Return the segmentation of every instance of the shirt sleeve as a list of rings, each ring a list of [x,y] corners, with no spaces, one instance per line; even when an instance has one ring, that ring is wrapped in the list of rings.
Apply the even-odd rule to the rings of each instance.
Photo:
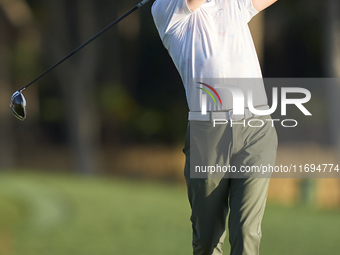
[[[252,0],[237,0],[238,2],[239,7],[246,20],[247,24],[257,13],[258,15],[258,12],[254,7],[252,3]]]
[[[163,41],[164,34],[173,26],[177,23],[183,20],[187,17],[191,15],[192,11],[188,8],[186,0],[156,0],[153,4],[151,11],[153,16],[154,22],[161,38]]]

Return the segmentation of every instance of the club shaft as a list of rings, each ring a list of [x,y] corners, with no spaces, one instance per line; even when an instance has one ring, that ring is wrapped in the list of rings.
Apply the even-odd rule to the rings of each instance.
[[[19,92],[21,92],[38,80],[52,70],[58,66],[76,53],[89,44],[104,33],[122,20],[129,15],[149,1],[150,0],[144,0],[135,6],[127,12],[117,19],[111,23],[91,38],[78,47],[63,58],[45,71],[33,80],[19,90]]]

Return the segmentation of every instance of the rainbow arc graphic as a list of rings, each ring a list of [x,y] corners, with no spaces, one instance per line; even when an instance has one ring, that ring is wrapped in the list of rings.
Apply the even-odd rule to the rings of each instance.
[[[213,94],[215,94],[221,105],[222,107],[222,102],[220,97],[216,90],[211,86],[205,83],[199,82],[196,83],[200,84],[206,87],[206,88],[196,87],[199,89],[205,92],[211,97],[214,102],[215,106],[217,106],[217,103],[215,98]],[[206,97],[207,96],[203,95],[202,100],[202,114],[206,115]],[[212,92],[212,94],[209,90],[208,91],[209,88]],[[207,87],[208,89],[206,89]]]

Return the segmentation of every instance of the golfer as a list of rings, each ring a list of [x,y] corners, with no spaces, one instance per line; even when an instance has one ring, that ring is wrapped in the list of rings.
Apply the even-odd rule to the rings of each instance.
[[[254,255],[259,254],[261,234],[261,224],[266,202],[269,178],[255,178],[251,176],[231,176],[226,173],[216,171],[220,166],[231,166],[239,171],[243,167],[250,166],[275,165],[277,136],[269,115],[261,114],[255,115],[246,101],[242,114],[234,114],[236,100],[229,91],[237,91],[244,95],[252,88],[253,107],[259,111],[269,109],[267,98],[262,82],[262,74],[248,24],[252,17],[275,2],[277,0],[155,0],[152,9],[153,18],[163,44],[168,51],[182,79],[190,111],[184,151],[186,158],[184,174],[186,179],[189,199],[192,211],[191,218],[193,233],[193,254],[200,255],[222,254],[222,245],[227,234],[226,227],[227,216],[229,215],[228,227],[232,255]],[[218,84],[225,81],[234,89],[221,88]],[[224,125],[212,125],[214,119],[224,119]],[[247,124],[255,120],[263,124],[256,126]]]

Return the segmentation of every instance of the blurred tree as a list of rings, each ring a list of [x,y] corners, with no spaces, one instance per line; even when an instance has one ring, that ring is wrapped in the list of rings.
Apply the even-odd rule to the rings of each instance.
[[[1,33],[0,40],[0,119],[0,167],[10,167],[14,166],[15,154],[19,154],[18,147],[15,146],[22,137],[14,136],[13,122],[16,121],[10,112],[9,105],[10,98],[13,92],[12,83],[23,82],[22,77],[26,78],[26,74],[31,71],[35,57],[34,56],[39,45],[40,37],[34,25],[34,21],[31,8],[24,0],[0,0],[0,29]],[[23,137],[30,131],[29,127],[35,123],[36,119],[31,117],[36,116],[37,102],[36,90],[31,90],[28,96],[32,102],[30,106],[30,110],[31,120],[28,122],[25,130],[21,130]],[[21,140],[23,146],[24,141],[31,140],[33,136],[31,131],[31,136],[27,136]],[[27,71],[22,69],[30,69]]]
[[[7,25],[3,15],[0,14],[0,31],[2,31],[0,39],[0,90],[0,168],[11,167],[13,164],[13,156],[14,150],[13,135],[11,127],[12,121],[12,117],[9,110],[8,105],[9,100],[11,95],[11,90],[9,72],[9,53],[8,49],[11,42],[10,41],[9,34],[7,31],[10,27],[5,25]]]
[[[63,64],[55,74],[56,80],[61,87],[65,99],[68,131],[69,139],[73,155],[75,156],[77,170],[82,173],[91,174],[97,170],[97,159],[100,131],[100,121],[94,101],[94,93],[95,81],[98,69],[98,47],[93,43],[80,53],[74,56]],[[50,13],[49,28],[55,32],[50,34],[47,44],[48,50],[48,57],[55,62],[59,60],[73,49],[88,39],[98,31],[97,25],[97,15],[94,1],[68,0],[49,0],[45,2]]]
[[[325,3],[325,31],[324,50],[325,48],[324,57],[324,64],[326,77],[335,78],[340,78],[340,2],[337,0],[327,0],[323,3]],[[331,138],[333,144],[337,147],[338,159],[340,156],[340,117],[339,119],[338,114],[340,107],[340,85],[336,82],[329,85],[328,88],[328,96],[329,114]]]
[[[337,78],[337,81],[331,84],[328,84],[327,90],[328,94],[329,117],[331,138],[332,143],[336,148],[336,154],[339,163],[340,153],[340,120],[339,116],[340,102],[340,83],[338,82],[340,77],[340,2],[337,0],[326,0],[325,3],[326,7],[325,20],[325,37],[324,44],[325,54],[324,60],[325,72],[328,77]]]

